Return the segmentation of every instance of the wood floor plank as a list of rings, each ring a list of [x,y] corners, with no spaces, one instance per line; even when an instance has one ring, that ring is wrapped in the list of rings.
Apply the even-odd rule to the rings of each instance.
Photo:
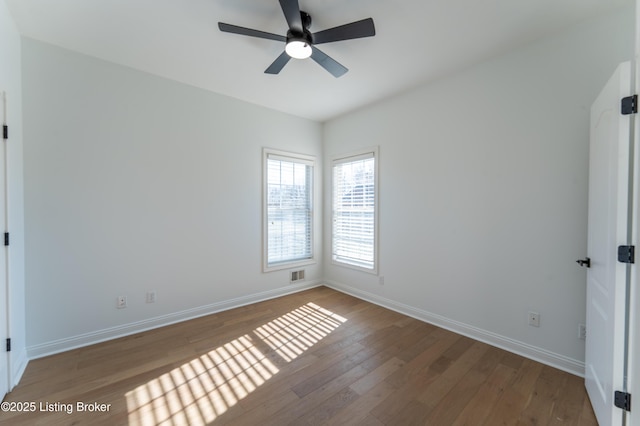
[[[4,400],[9,402],[28,401],[59,409],[39,409],[34,413],[0,412],[0,424],[15,425],[227,425],[383,425],[457,425],[546,424],[597,425],[583,384],[583,379],[325,287],[317,288],[31,361],[19,385]],[[77,402],[109,405],[106,412],[77,411]],[[70,415],[61,408],[74,407]]]
[[[493,405],[493,409],[484,424],[485,425],[514,425],[518,422],[520,415],[528,400],[528,396],[523,395],[520,393],[507,391],[502,393],[498,399],[497,403]]]
[[[527,398],[531,393],[535,383],[537,380],[544,366],[540,363],[531,360],[525,359],[518,370],[513,382],[510,386],[510,390],[518,393]]]
[[[343,426],[365,424],[364,421],[373,417],[370,411],[372,407],[377,406],[392,393],[397,390],[383,380],[365,392],[347,406],[343,408],[327,421],[326,425]],[[375,423],[381,423],[377,418]],[[351,389],[354,389],[352,384]]]
[[[487,348],[485,354],[477,360],[477,361],[467,373],[462,375],[455,385],[441,400],[434,408],[427,418],[425,423],[432,424],[436,424],[451,425],[487,381],[491,373],[498,367],[501,356],[500,351],[494,348]]]
[[[516,371],[509,367],[499,364],[495,368],[479,388],[475,394],[459,413],[459,414],[451,424],[454,426],[468,426],[485,424],[486,420],[495,410],[498,401],[501,397],[505,389],[514,378]]]
[[[405,362],[397,358],[392,357],[383,364],[374,369],[351,385],[351,389],[358,393],[359,395],[363,395],[376,385],[384,380],[392,373],[405,365]]]
[[[345,357],[339,361],[341,362],[333,363],[317,373],[291,388],[299,395],[297,396],[303,397],[321,386],[364,362],[380,351],[384,349],[382,345],[377,345],[372,341],[366,341],[369,339],[363,339],[363,341],[358,343],[363,347],[360,351],[348,357]],[[383,336],[375,336],[378,340],[383,338],[394,332],[394,330],[384,330]]]
[[[571,390],[583,385],[583,379],[576,376],[568,376],[564,387],[560,389],[559,394],[554,406],[549,425],[579,425],[580,417],[586,395]]]
[[[456,385],[462,379],[478,360],[489,348],[485,343],[474,342],[468,347],[464,353],[456,354],[457,360],[446,370],[426,389],[418,396],[418,400],[424,403],[430,409],[434,408]]]
[[[341,392],[345,391],[348,386],[366,373],[364,370],[357,366],[334,379],[295,402],[284,407],[266,420],[267,424],[274,425],[279,425],[294,424],[298,419],[302,418],[325,404],[329,400]],[[349,395],[357,396],[354,391],[350,391]]]
[[[378,419],[373,416],[370,415],[357,424],[356,426],[380,426],[385,425],[378,420]]]
[[[531,393],[531,396],[527,405],[522,411],[519,419],[522,424],[530,425],[547,424],[549,423],[561,390],[565,387],[568,376],[555,369],[547,366],[543,367]]]
[[[269,418],[288,405],[296,404],[299,400],[298,396],[288,388],[284,387],[279,388],[275,387],[268,393],[269,397],[261,399],[263,401],[243,400],[240,404],[246,407],[243,413],[233,417],[223,414],[216,420],[216,424],[258,425],[265,419]]]
[[[579,418],[578,423],[581,426],[597,426],[598,424],[596,419],[595,414],[588,398],[589,397],[585,397],[582,408]]]
[[[350,388],[346,387],[329,398],[313,409],[289,423],[291,426],[306,425],[317,425],[325,423],[339,411],[348,405],[360,396]]]
[[[400,387],[396,387],[397,391],[391,394],[370,411],[374,416],[384,423],[392,424],[393,421],[399,419],[402,414],[412,402],[416,401],[417,397],[426,389],[438,378],[439,374],[427,367],[421,369],[409,377],[404,381]],[[393,382],[385,381],[394,387]]]
[[[431,365],[434,361],[440,357],[443,352],[457,341],[461,337],[453,333],[440,329],[428,336],[428,343],[420,354],[403,366],[403,368],[399,369],[385,380],[398,388],[402,387],[418,373]]]

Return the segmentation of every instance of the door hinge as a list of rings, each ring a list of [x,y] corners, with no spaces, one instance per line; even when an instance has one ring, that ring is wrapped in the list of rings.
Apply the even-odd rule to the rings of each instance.
[[[7,125],[3,125],[3,139],[6,140],[8,139],[8,127]]]
[[[617,407],[622,409],[626,411],[631,411],[631,394],[626,392],[616,391],[614,395],[614,405]]]
[[[621,115],[627,115],[634,114],[638,112],[638,95],[633,95],[621,99]]]
[[[618,247],[618,261],[622,263],[628,263],[633,264],[635,260],[635,246],[630,245],[628,246],[623,245]]]
[[[10,233],[6,232],[4,234],[4,244],[5,246],[9,246],[10,238],[9,239],[9,234]]]
[[[11,340],[12,339],[8,338],[6,340],[6,352],[10,352],[11,350]]]

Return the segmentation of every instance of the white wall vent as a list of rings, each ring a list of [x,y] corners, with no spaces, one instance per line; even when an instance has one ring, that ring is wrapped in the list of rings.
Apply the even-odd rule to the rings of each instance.
[[[296,271],[291,271],[291,282],[295,282],[297,281],[304,280],[305,276],[305,270],[300,270]]]

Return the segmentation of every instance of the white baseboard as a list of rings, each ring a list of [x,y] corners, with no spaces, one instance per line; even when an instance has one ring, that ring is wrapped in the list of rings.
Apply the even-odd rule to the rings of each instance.
[[[337,282],[328,280],[324,282],[326,286],[386,308],[471,338],[556,368],[581,377],[585,375],[585,366],[584,362],[577,360],[507,337],[460,322],[407,305]]]
[[[153,329],[220,312],[302,291],[322,285],[323,280],[314,280],[276,289],[214,303],[186,310],[131,323],[44,343],[27,347],[27,353],[28,359],[35,359],[78,348],[118,338]]]
[[[13,382],[17,383],[27,365],[27,361],[86,346],[208,315],[306,290],[323,285],[386,308],[471,338],[584,378],[585,368],[584,362],[577,360],[510,338],[438,315],[331,280],[316,280],[240,297],[132,323],[27,347],[26,357],[14,375],[18,379]]]

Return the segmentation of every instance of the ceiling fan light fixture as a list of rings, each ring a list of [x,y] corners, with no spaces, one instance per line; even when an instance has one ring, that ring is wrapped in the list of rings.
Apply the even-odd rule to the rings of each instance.
[[[312,49],[310,44],[306,40],[302,39],[291,39],[287,41],[285,49],[286,53],[291,57],[297,59],[305,59],[310,57],[312,53]]]

